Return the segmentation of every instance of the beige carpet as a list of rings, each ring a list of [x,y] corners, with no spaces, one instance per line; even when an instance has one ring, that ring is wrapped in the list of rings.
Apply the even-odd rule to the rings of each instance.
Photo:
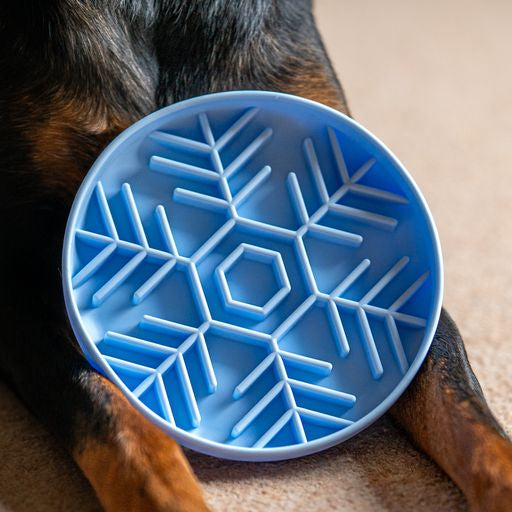
[[[435,216],[441,236],[446,268],[446,305],[460,325],[474,367],[492,408],[509,433],[512,429],[512,346],[509,335],[512,331],[512,220],[508,218],[512,208],[512,68],[510,63],[512,3],[505,1],[367,1],[317,0],[317,17],[329,52],[344,85],[355,117],[380,137],[393,149],[421,186]],[[459,511],[467,508],[459,491],[433,463],[415,451],[385,417],[366,432],[330,451],[297,461],[261,465],[233,463],[191,454],[191,461],[205,487],[206,497],[215,510],[252,511],[330,510],[353,511]],[[6,389],[0,387],[0,512],[92,511],[100,508],[89,487],[71,462]]]

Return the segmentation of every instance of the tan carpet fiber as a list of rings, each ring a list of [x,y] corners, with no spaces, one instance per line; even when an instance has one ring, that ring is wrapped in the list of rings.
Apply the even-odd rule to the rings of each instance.
[[[512,221],[509,217],[512,207],[512,66],[510,62],[512,3],[505,1],[368,1],[318,0],[316,12],[326,45],[348,95],[354,116],[388,144],[418,181],[434,213],[441,236],[446,268],[445,303],[463,332],[472,363],[494,412],[510,434],[512,430],[512,345],[509,337],[512,330]],[[269,464],[232,463],[190,453],[191,462],[203,483],[208,500],[215,510],[252,511],[326,510],[359,511],[389,510],[458,511],[467,509],[462,495],[443,473],[410,445],[385,417],[370,429],[344,444],[319,455],[295,461]],[[100,508],[88,485],[75,466],[6,389],[0,386],[0,512],[92,511]]]

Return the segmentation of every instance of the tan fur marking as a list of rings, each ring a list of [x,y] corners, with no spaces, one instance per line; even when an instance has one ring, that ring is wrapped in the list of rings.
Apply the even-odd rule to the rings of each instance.
[[[25,136],[30,144],[33,167],[37,169],[44,186],[67,195],[75,193],[87,171],[105,146],[119,133],[137,119],[122,119],[117,116],[112,116],[104,106],[81,103],[77,100],[69,100],[57,93],[53,95],[48,112],[43,116],[40,107],[36,109],[31,100],[26,100],[26,106],[29,112],[34,111],[38,112],[38,121],[26,123]]]
[[[134,409],[116,387],[102,377],[98,377],[111,394],[111,400],[105,411],[115,420],[111,434],[103,440],[91,435],[81,441],[73,454],[74,458],[94,488],[106,512],[205,512],[209,509],[204,502],[200,488],[180,448],[173,440]]]
[[[341,99],[340,90],[326,74],[325,68],[314,69],[311,65],[307,70],[302,73],[294,80],[286,84],[282,84],[282,91],[316,101],[347,114],[349,113],[347,104]]]

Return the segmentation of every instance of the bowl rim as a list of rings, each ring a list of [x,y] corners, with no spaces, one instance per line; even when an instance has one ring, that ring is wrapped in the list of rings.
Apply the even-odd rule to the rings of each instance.
[[[74,199],[67,222],[63,241],[62,262],[62,278],[65,306],[72,329],[82,349],[92,366],[118,386],[133,406],[182,445],[205,454],[231,460],[250,461],[275,461],[300,457],[326,450],[354,436],[376,421],[394,404],[407,388],[420,368],[430,348],[441,313],[444,283],[443,264],[440,241],[433,217],[421,192],[409,173],[398,159],[384,143],[360,124],[337,110],[309,99],[279,92],[244,90],[206,94],[181,101],[158,110],[139,120],[119,134],[100,154],[86,175]],[[254,448],[229,445],[199,437],[191,433],[169,424],[134,396],[123,382],[104,360],[94,342],[89,339],[73,295],[71,280],[73,237],[82,205],[89,198],[103,165],[116,149],[140,130],[163,118],[186,109],[217,101],[230,99],[260,100],[299,103],[338,118],[340,122],[379,149],[410,187],[412,193],[427,221],[428,230],[433,243],[432,249],[435,266],[433,287],[435,291],[432,308],[422,341],[414,359],[406,372],[388,396],[369,412],[349,426],[320,438],[304,443],[280,447]]]

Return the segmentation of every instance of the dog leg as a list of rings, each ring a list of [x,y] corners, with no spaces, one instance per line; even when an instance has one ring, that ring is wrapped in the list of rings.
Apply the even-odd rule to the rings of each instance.
[[[392,417],[411,437],[416,444],[442,467],[466,495],[472,512],[506,512],[512,510],[512,444],[488,407],[479,384],[468,361],[462,338],[455,324],[447,312],[443,311],[429,354],[419,373],[411,385],[391,411]]]
[[[8,333],[12,343],[17,345],[17,349],[11,348],[2,363],[4,376],[17,394],[28,407],[57,438],[72,456],[92,485],[106,512],[204,512],[208,510],[190,467],[177,443],[133,408],[127,400],[115,386],[92,369],[72,343],[72,333],[65,331],[51,331],[54,322],[49,323],[40,315],[34,314],[15,323],[15,329]],[[35,306],[30,299],[25,307]],[[47,316],[51,318],[51,312],[47,311]],[[4,340],[4,351],[8,342]]]
[[[106,511],[134,511],[168,511],[199,512],[208,510],[203,500],[199,486],[179,446],[167,435],[136,411],[115,386],[101,376],[93,372],[87,371],[80,377],[80,383],[99,406],[99,414],[109,416],[100,422],[103,426],[107,421],[108,429],[101,435],[91,429],[89,419],[85,418],[76,425],[80,436],[72,449],[72,455],[92,485]]]

